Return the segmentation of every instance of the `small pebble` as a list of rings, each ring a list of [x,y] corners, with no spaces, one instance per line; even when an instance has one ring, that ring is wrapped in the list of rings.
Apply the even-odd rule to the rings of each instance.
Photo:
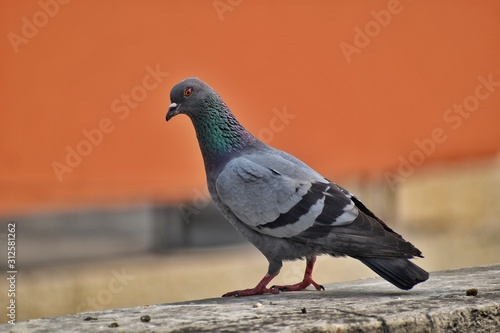
[[[477,296],[478,292],[479,291],[475,288],[471,288],[467,290],[466,291],[466,296]]]
[[[254,308],[261,308],[263,305],[260,303],[255,303],[251,306]]]
[[[302,314],[306,314],[307,312],[306,308],[304,306],[301,310]]]
[[[113,322],[109,325],[108,326],[108,327],[115,328],[115,327],[119,327],[119,324],[117,322]]]
[[[140,317],[141,322],[150,322],[151,318],[149,315],[145,315]]]

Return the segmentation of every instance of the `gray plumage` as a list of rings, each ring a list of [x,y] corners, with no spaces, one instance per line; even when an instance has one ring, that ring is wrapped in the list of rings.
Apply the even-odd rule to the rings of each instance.
[[[277,292],[275,288],[267,289],[266,284],[278,274],[284,260],[306,259],[311,275],[316,255],[348,256],[358,259],[384,278],[401,289],[409,289],[428,278],[428,273],[408,260],[416,256],[421,257],[421,252],[395,232],[369,210],[351,193],[325,178],[301,161],[289,154],[271,147],[257,139],[240,124],[217,93],[198,78],[189,78],[178,83],[171,91],[171,103],[167,116],[167,120],[180,113],[186,114],[192,120],[204,160],[209,191],[215,204],[228,221],[265,255],[269,262],[268,273],[257,287],[233,292],[226,295],[249,295],[267,292]],[[299,290],[311,283],[320,289],[306,270],[303,283],[298,285],[279,287],[284,290]]]

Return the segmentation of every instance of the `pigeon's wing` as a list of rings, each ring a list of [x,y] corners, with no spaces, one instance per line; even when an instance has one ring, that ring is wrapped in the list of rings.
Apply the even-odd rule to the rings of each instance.
[[[215,187],[220,200],[244,223],[257,232],[279,238],[286,238],[292,241],[317,247],[332,255],[349,255],[355,257],[403,257],[408,258],[421,255],[420,251],[392,230],[369,210],[353,195],[346,190],[324,178],[306,165],[289,155],[277,151],[273,153],[262,153],[245,155],[235,158],[228,163],[216,179]]]
[[[355,220],[359,212],[354,202],[336,185],[330,182],[305,165],[280,154],[266,153],[262,154],[245,155],[235,158],[228,163],[216,179],[215,187],[220,200],[244,223],[253,229],[261,233],[280,238],[290,238],[298,235],[310,229],[322,233],[328,233],[332,227],[348,225]]]

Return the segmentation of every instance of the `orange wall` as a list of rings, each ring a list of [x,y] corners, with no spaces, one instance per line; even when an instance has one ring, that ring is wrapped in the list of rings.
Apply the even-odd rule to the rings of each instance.
[[[500,147],[500,83],[480,88],[480,78],[500,82],[500,1],[314,1],[111,1],[25,0],[0,3],[0,162],[0,213],[125,201],[177,200],[192,197],[195,189],[204,189],[204,171],[193,130],[186,116],[165,123],[170,87],[185,77],[198,76],[216,88],[247,128],[272,140],[271,144],[294,154],[331,178],[355,174],[371,175],[388,170],[397,171],[401,158],[408,159],[418,148],[414,140],[423,140],[429,144],[434,131],[435,148],[423,160],[423,166],[437,161],[497,153]],[[54,162],[66,165],[67,147],[86,152],[81,161],[72,160],[72,171],[55,176]],[[295,116],[284,121],[274,120],[277,110]],[[464,103],[471,109],[460,114],[448,109]],[[84,129],[93,134],[94,144],[85,143]],[[129,106],[123,98],[130,94]]]

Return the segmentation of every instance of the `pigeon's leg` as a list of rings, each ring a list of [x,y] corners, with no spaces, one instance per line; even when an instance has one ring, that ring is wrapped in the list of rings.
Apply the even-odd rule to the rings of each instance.
[[[280,290],[274,287],[266,288],[270,281],[278,275],[282,266],[282,261],[273,261],[269,260],[269,268],[267,273],[262,280],[258,283],[256,287],[248,289],[232,291],[232,292],[225,293],[222,297],[229,297],[233,296],[238,297],[245,296],[258,295],[266,293],[270,293],[277,294]]]
[[[302,281],[298,283],[293,285],[273,286],[271,289],[275,288],[281,291],[298,291],[302,290],[306,288],[311,284],[318,290],[326,290],[323,286],[318,284],[313,280],[312,275],[314,265],[316,261],[316,257],[312,257],[307,259],[306,269],[304,275],[304,277]]]

